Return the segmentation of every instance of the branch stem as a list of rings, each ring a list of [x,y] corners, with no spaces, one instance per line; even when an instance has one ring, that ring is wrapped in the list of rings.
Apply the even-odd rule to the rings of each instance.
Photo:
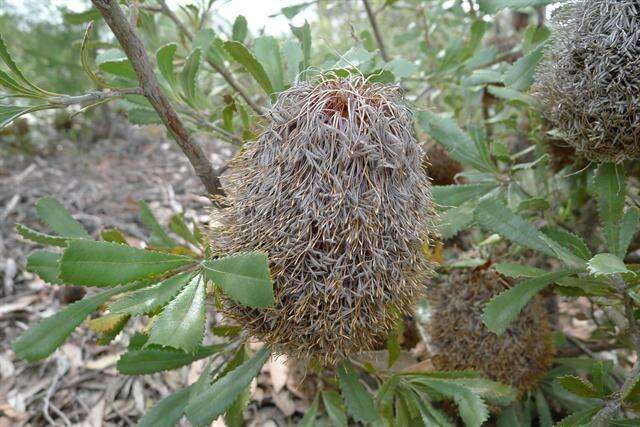
[[[385,62],[389,62],[389,57],[387,53],[381,33],[377,23],[375,15],[369,2],[369,0],[362,0],[365,8],[368,19],[369,20],[374,33],[374,36],[378,45],[381,55]]]
[[[117,0],[92,0],[93,5],[97,8],[112,31],[132,64],[138,78],[143,94],[151,104],[190,162],[200,180],[210,195],[224,195],[220,181],[204,151],[193,139],[187,130],[167,97],[162,91],[155,76],[153,67],[142,42],[131,25],[127,20],[119,5]]]

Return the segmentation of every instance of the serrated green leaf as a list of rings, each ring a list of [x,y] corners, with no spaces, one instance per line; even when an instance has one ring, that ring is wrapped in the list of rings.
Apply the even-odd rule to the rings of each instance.
[[[479,184],[465,184],[457,185],[435,186],[431,188],[433,200],[436,204],[446,207],[456,207],[472,199],[476,200],[483,196],[496,187],[496,184],[488,183],[481,183]]]
[[[393,419],[393,405],[396,398],[397,390],[400,380],[400,376],[396,375],[393,375],[382,383],[377,392],[376,400],[379,411],[384,419],[389,420]]]
[[[243,44],[236,41],[228,41],[223,44],[225,49],[233,58],[233,59],[243,66],[247,72],[251,74],[251,75],[267,94],[267,95],[271,96],[274,92],[272,84],[264,68],[256,58]]]
[[[536,408],[538,416],[540,427],[553,427],[553,420],[550,408],[545,397],[540,388],[536,388],[535,393],[535,398]]]
[[[429,378],[428,380],[429,386],[438,392],[446,396],[453,398],[459,409],[460,415],[467,427],[479,427],[489,418],[489,412],[487,407],[480,397],[467,388],[453,382],[442,379]]]
[[[294,5],[281,8],[281,12],[286,18],[291,19],[314,3],[313,1],[306,1],[308,2],[304,2]]]
[[[581,378],[577,376],[571,375],[565,375],[557,378],[558,383],[566,390],[576,395],[583,397],[589,398],[593,398],[602,397],[595,389],[592,384]]]
[[[122,77],[132,80],[137,80],[137,75],[129,59],[125,57],[111,60],[106,60],[98,63],[98,69],[103,72],[111,74],[115,76]]]
[[[417,120],[420,126],[437,142],[444,147],[450,156],[464,164],[483,172],[496,172],[496,166],[486,161],[481,154],[473,140],[464,132],[459,127],[453,119],[426,111],[419,111],[417,114]]]
[[[192,397],[185,411],[187,417],[192,424],[199,426],[208,425],[226,410],[259,373],[262,367],[270,355],[270,350],[265,346],[250,359],[210,385],[206,387],[203,391]]]
[[[183,350],[187,352],[193,352],[201,343],[204,335],[205,323],[205,283],[201,275],[196,275],[163,310],[156,318],[149,334],[147,345],[156,344]]]
[[[297,427],[312,427],[315,425],[315,421],[317,414],[319,403],[320,394],[318,393],[314,398],[309,408],[302,419],[297,425]]]
[[[286,79],[288,84],[294,84],[300,71],[301,64],[304,58],[300,44],[292,40],[288,40],[283,43],[282,51],[286,66]]]
[[[246,407],[250,400],[251,394],[251,387],[247,386],[238,396],[230,407],[225,411],[224,420],[227,427],[241,427],[245,424],[243,414]],[[247,345],[243,345],[237,352],[233,359],[226,366],[221,376],[223,376],[247,361],[250,356],[249,350]]]
[[[631,418],[627,419],[621,419],[611,420],[609,426],[610,427],[635,427],[640,426],[640,418]]]
[[[563,262],[564,265],[568,267],[580,269],[584,269],[586,265],[584,258],[579,257],[575,255],[568,249],[554,240],[544,234],[540,237],[555,254],[558,259]]]
[[[582,238],[568,231],[562,229],[549,227],[542,228],[544,234],[560,244],[572,250],[572,252],[586,260],[590,259],[593,255]]]
[[[543,239],[543,234],[532,225],[511,211],[499,201],[492,199],[487,199],[479,203],[474,212],[477,219],[482,227],[491,232],[496,233],[505,238],[524,247],[532,249],[554,257],[556,256],[555,252],[551,249]]]
[[[234,21],[232,29],[232,40],[242,43],[244,42],[248,34],[248,27],[246,18],[242,15],[238,15]]]
[[[0,69],[0,85],[8,89],[11,93],[18,94],[23,97],[37,99],[42,98],[42,95],[37,93],[22,85],[6,72]],[[29,109],[29,107],[7,106],[0,106],[0,111],[2,111],[2,108],[14,108]],[[9,111],[8,111],[3,114],[9,114]],[[0,118],[0,123],[4,123],[3,122]]]
[[[106,242],[116,243],[123,244],[127,244],[126,238],[122,232],[115,228],[103,230],[100,234],[101,239]]]
[[[272,85],[275,92],[281,92],[284,88],[284,71],[280,49],[278,42],[273,36],[262,36],[255,39],[253,45],[253,52],[258,61],[261,63]]]
[[[442,239],[447,239],[455,236],[474,221],[474,205],[471,203],[465,203],[460,206],[449,209],[439,214],[436,220],[435,226]]]
[[[197,88],[196,77],[200,66],[201,56],[201,50],[196,47],[187,58],[180,74],[180,80],[183,93],[185,98],[190,104],[194,105],[197,100]]]
[[[273,285],[269,273],[269,266],[266,254],[261,252],[247,252],[216,259],[204,261],[202,265],[205,275],[224,291],[229,297],[240,304],[250,307],[267,307],[274,304]]]
[[[340,397],[336,392],[332,391],[322,391],[321,393],[323,402],[328,415],[334,427],[347,427],[347,417],[344,411],[342,399]]]
[[[59,272],[60,254],[51,252],[44,250],[36,250],[28,256],[27,261],[26,270],[38,275],[44,281],[51,284],[62,284],[62,282],[59,278]]]
[[[65,247],[68,239],[61,237],[47,234],[34,230],[19,223],[16,223],[16,228],[19,234],[24,238],[40,244],[56,246],[61,247]]]
[[[603,404],[592,406],[574,413],[562,419],[560,422],[555,425],[555,427],[577,427],[586,425],[601,409]]]
[[[510,101],[516,104],[524,104],[528,106],[536,106],[536,100],[530,95],[514,89],[492,85],[488,85],[486,89],[492,95],[498,98]]]
[[[177,80],[173,64],[175,53],[177,49],[177,44],[173,43],[168,43],[157,50],[156,55],[156,60],[158,68],[161,74],[167,82],[172,88],[176,87]]]
[[[116,365],[119,372],[128,375],[144,375],[163,371],[176,369],[180,367],[188,365],[194,361],[207,357],[225,348],[227,344],[217,344],[219,345],[204,346],[198,347],[194,352],[189,353],[178,350],[163,348],[147,348],[139,350],[128,351],[121,356]]]
[[[339,381],[343,399],[350,414],[355,420],[365,423],[369,423],[373,422],[378,418],[372,397],[370,395],[359,381],[353,367],[349,361],[344,361],[338,368]]]
[[[131,316],[127,314],[125,315],[117,315],[116,322],[112,327],[102,332],[100,336],[97,341],[97,345],[108,345],[111,341],[117,337],[117,336],[124,328]]]
[[[192,243],[194,246],[198,247],[199,243],[192,231],[189,228],[185,222],[182,214],[176,214],[171,217],[169,225],[170,229],[179,236],[188,242]]]
[[[15,75],[16,79],[28,86],[30,91],[33,91],[40,94],[48,95],[49,93],[43,90],[34,84],[26,78],[13,59],[10,55],[5,42],[0,34],[0,59],[7,65],[11,72]],[[0,129],[2,126],[0,120]]]
[[[143,224],[150,230],[151,234],[149,242],[153,247],[165,248],[166,247],[170,248],[176,246],[177,244],[165,231],[161,226],[145,201],[138,202],[140,213],[140,218]]]
[[[588,261],[587,266],[589,273],[595,276],[619,274],[629,272],[629,270],[621,259],[612,254],[602,253],[598,254]]]
[[[186,272],[174,276],[161,282],[139,290],[114,302],[109,305],[109,311],[116,313],[127,313],[133,315],[140,315],[153,313],[171,301],[188,282],[193,273]]]
[[[603,228],[603,232],[610,252],[616,254],[620,252],[619,248],[620,238],[620,224],[622,220],[626,190],[624,166],[611,163],[602,163],[597,170],[594,181],[597,197],[597,205]]]
[[[138,422],[137,427],[173,427],[178,424],[183,415],[185,409],[189,401],[191,387],[187,387],[176,392],[164,398],[158,402],[149,410],[145,414]]]
[[[502,335],[506,330],[511,322],[516,319],[519,313],[534,296],[548,286],[556,281],[573,273],[573,270],[560,270],[524,280],[513,287],[499,294],[491,299],[484,308],[482,319],[487,328],[498,335]]]
[[[120,244],[85,240],[71,240],[63,254],[60,264],[60,277],[65,283],[88,286],[111,286],[154,277],[194,262],[192,258],[186,256],[143,250]]]
[[[302,47],[303,55],[303,60],[302,69],[305,70],[310,66],[311,49],[312,41],[311,36],[310,27],[307,21],[305,19],[305,24],[300,27],[290,26],[292,32],[300,42]]]
[[[541,269],[534,267],[519,264],[511,263],[501,263],[493,265],[493,267],[496,271],[505,276],[513,278],[528,277],[534,277],[539,276],[545,273],[545,271]]]
[[[524,91],[528,90],[534,80],[534,75],[539,62],[542,59],[545,47],[545,43],[541,43],[537,48],[520,58],[506,71],[502,77],[502,80],[504,84],[520,91]]]
[[[640,222],[640,210],[633,206],[625,210],[620,227],[620,240],[618,248],[618,257],[624,259],[625,256],[629,248],[631,242],[635,236],[638,230],[638,226]]]
[[[16,119],[25,114],[29,113],[32,107],[23,107],[7,105],[0,105],[0,130],[8,125]]]
[[[36,211],[40,219],[49,227],[57,233],[64,237],[87,239],[92,239],[86,230],[78,221],[74,219],[64,206],[59,201],[52,197],[44,197],[39,199],[36,205]]]
[[[136,289],[142,285],[138,283],[132,283],[122,286],[113,288],[88,298],[75,302],[52,316],[43,319],[22,334],[12,345],[13,349],[17,356],[30,362],[37,361],[48,356],[63,343],[67,336],[92,313],[114,296],[120,293]]]

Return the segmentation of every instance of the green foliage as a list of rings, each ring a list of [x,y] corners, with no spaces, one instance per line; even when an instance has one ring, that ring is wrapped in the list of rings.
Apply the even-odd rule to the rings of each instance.
[[[121,356],[117,363],[117,368],[119,372],[129,375],[142,375],[169,370],[175,369],[189,364],[196,360],[208,357],[217,352],[223,349],[226,345],[214,345],[199,347],[191,353],[165,348],[156,348],[152,347],[139,350],[134,350],[128,351]]]
[[[44,250],[36,250],[29,255],[27,259],[27,265],[26,267],[27,271],[37,274],[42,279],[46,282],[52,284],[60,284],[62,283],[58,277],[59,275],[60,254],[51,252]]]
[[[629,272],[623,261],[614,255],[606,253],[598,254],[590,259],[587,265],[589,272],[595,276],[619,274]]]
[[[267,94],[270,95],[274,93],[274,89],[272,83],[263,66],[256,58],[243,44],[236,41],[228,41],[224,43],[224,47],[229,54],[233,57],[233,59],[243,66],[246,71],[251,74],[251,75]]]
[[[185,409],[188,403],[191,390],[187,387],[176,392],[166,397],[155,404],[144,416],[138,423],[138,427],[172,427],[178,424],[183,415]]]
[[[156,344],[181,349],[187,352],[193,352],[203,340],[205,325],[205,283],[201,275],[195,275],[189,282],[163,310],[156,319],[150,331],[148,344]]]
[[[131,283],[126,285],[115,287],[94,296],[75,302],[52,316],[43,319],[24,333],[13,343],[12,347],[17,356],[31,362],[42,359],[50,355],[56,348],[60,346],[71,332],[87,317],[115,295],[138,288],[142,285],[138,283]]]
[[[190,400],[185,410],[186,415],[190,422],[197,426],[208,425],[228,408],[259,372],[261,368],[270,355],[270,350],[265,346],[260,350],[250,359],[243,363],[220,379],[215,381],[210,385],[205,385],[204,389]]]
[[[377,418],[377,414],[374,407],[373,399],[360,382],[350,362],[346,361],[338,367],[338,372],[343,399],[350,414],[356,421],[367,423],[374,422]]]
[[[186,272],[178,274],[163,281],[145,288],[139,290],[110,304],[108,309],[114,313],[119,313],[135,315],[150,314],[161,308],[171,301],[189,281],[193,277],[191,273]]]
[[[157,277],[172,270],[194,263],[193,259],[186,256],[143,250],[120,244],[85,240],[74,240],[69,242],[60,262],[60,278],[66,283],[87,286],[114,286],[118,284]]]
[[[266,254],[258,252],[249,252],[206,261],[203,264],[204,274],[225,292],[232,300],[249,307],[266,307],[274,304],[273,286],[269,272]]]
[[[572,273],[572,270],[560,270],[560,271],[548,273],[527,279],[519,283],[512,288],[497,295],[486,305],[482,319],[487,328],[498,335],[502,335],[507,329],[509,325],[532,298],[548,286]]]
[[[60,202],[53,198],[49,197],[45,197],[38,200],[36,207],[37,214],[47,226],[63,237],[73,238],[90,239],[91,237],[82,225],[78,221],[73,218]]]

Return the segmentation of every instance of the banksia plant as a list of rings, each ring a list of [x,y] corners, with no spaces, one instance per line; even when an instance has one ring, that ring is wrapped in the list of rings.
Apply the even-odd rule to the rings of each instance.
[[[554,16],[554,34],[545,59],[539,66],[533,92],[540,102],[546,116],[564,135],[568,143],[575,147],[578,153],[593,161],[621,161],[640,157],[640,115],[638,108],[640,97],[640,70],[637,60],[640,55],[640,44],[637,39],[640,32],[640,4],[634,0],[586,0],[566,6]]]
[[[481,317],[485,306],[494,296],[511,287],[510,283],[502,276],[491,270],[453,270],[444,280],[429,286],[427,293],[429,312],[429,321],[426,329],[429,340],[427,344],[431,360],[437,370],[475,370],[489,378],[513,386],[522,394],[531,389],[546,376],[554,355],[554,350],[548,316],[541,299],[537,297],[524,308],[518,317],[500,337],[486,328]]]
[[[399,87],[370,83],[361,77],[321,79],[297,85],[283,92],[267,115],[267,127],[257,141],[248,143],[231,163],[224,181],[227,207],[216,211],[213,218],[219,225],[213,232],[214,255],[258,250],[268,253],[274,282],[275,306],[270,308],[248,308],[224,300],[226,314],[235,319],[256,337],[270,344],[277,351],[303,358],[314,358],[328,364],[355,352],[371,349],[380,336],[391,330],[398,316],[409,313],[418,296],[423,292],[428,263],[422,253],[432,232],[429,182],[422,165],[423,153],[412,131],[411,112],[401,104]]]

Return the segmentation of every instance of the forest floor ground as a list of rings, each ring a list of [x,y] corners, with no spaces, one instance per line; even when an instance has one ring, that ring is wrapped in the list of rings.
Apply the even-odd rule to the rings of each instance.
[[[134,321],[108,346],[97,346],[96,337],[85,325],[80,326],[65,344],[51,356],[39,363],[28,363],[17,359],[9,345],[27,328],[64,307],[59,287],[49,285],[25,270],[27,254],[38,246],[25,241],[16,233],[15,222],[46,231],[36,216],[35,203],[42,196],[52,196],[60,200],[95,237],[102,230],[115,227],[124,232],[134,244],[148,236],[139,219],[137,201],[145,199],[162,224],[166,224],[172,214],[180,212],[206,226],[211,204],[185,158],[163,135],[161,129],[127,127],[121,133],[125,136],[85,143],[71,142],[78,137],[68,133],[49,135],[47,144],[35,154],[0,151],[0,427],[31,425],[88,426],[132,426],[149,407],[163,397],[197,380],[203,368],[202,362],[173,371],[143,376],[126,376],[118,373],[115,364],[124,350],[133,331],[144,325]],[[304,412],[310,404],[290,380],[282,357],[267,363],[253,388],[252,400],[246,412],[247,425],[282,426],[287,418]],[[229,146],[211,141],[202,141],[205,150],[218,168],[234,151]]]

